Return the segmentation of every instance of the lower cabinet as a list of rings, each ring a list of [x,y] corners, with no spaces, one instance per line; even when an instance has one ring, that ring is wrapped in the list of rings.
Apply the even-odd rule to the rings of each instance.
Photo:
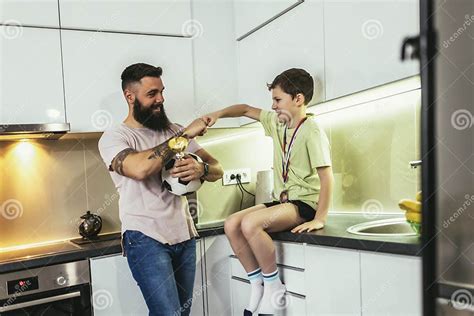
[[[104,315],[148,315],[148,309],[138,286],[132,275],[127,263],[127,259],[120,254],[110,256],[93,258],[90,259],[90,264],[92,291],[92,298],[91,298],[95,316]]]
[[[361,315],[361,301],[359,251],[339,248],[305,245],[305,275],[307,294],[307,315]]]
[[[204,309],[205,307],[205,298],[206,288],[204,285],[204,275],[202,266],[203,264],[203,242],[202,239],[196,240],[196,273],[193,291],[193,298],[190,316],[201,316],[205,315]]]
[[[302,243],[276,241],[277,263],[282,281],[287,286],[286,307],[278,315],[373,315],[416,316],[422,314],[422,274],[420,257],[371,252],[331,247],[309,245]],[[194,287],[191,315],[198,316],[242,315],[249,299],[250,285],[245,271],[233,253],[225,234],[198,239],[196,251],[196,277]],[[140,291],[130,272],[126,258],[119,254],[115,255],[90,259],[92,286],[92,301],[95,315],[147,315],[148,311]]]
[[[373,315],[394,315],[407,316],[422,315],[422,265],[421,258],[417,257],[398,255],[373,253],[360,251],[360,259],[362,306],[362,313],[364,316]]]
[[[202,238],[203,243],[204,265],[205,276],[203,280],[203,285],[206,289],[207,306],[206,315],[231,315],[231,310],[232,306],[231,301],[231,295],[230,260],[230,254],[233,252],[225,235],[218,235]]]

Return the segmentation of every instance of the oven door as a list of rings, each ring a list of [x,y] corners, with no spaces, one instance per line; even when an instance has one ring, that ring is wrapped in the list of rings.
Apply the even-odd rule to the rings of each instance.
[[[19,315],[26,316],[32,316],[36,315],[47,316],[60,316],[65,315],[84,316],[88,316],[92,315],[92,311],[90,299],[91,291],[90,284],[83,284],[65,288],[16,297],[14,296],[0,301],[0,316],[15,316]]]

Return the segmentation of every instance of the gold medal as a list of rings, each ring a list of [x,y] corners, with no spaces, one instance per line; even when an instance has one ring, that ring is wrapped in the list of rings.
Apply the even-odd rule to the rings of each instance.
[[[280,203],[286,203],[288,200],[288,192],[287,190],[283,190],[280,194]]]

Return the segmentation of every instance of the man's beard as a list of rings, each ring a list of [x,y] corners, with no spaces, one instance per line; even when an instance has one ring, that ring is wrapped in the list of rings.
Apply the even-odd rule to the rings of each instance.
[[[138,99],[135,99],[133,110],[133,115],[134,119],[144,126],[150,129],[157,131],[164,131],[168,129],[171,124],[166,114],[162,103],[156,103],[147,108],[142,105]],[[160,110],[157,114],[154,110],[159,108]]]

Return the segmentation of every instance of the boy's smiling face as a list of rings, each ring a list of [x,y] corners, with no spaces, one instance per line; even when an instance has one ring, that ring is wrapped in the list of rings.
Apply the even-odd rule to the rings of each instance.
[[[285,93],[280,87],[281,86],[277,86],[271,90],[272,96],[272,109],[278,114],[278,118],[280,123],[291,124],[293,119],[299,117],[298,113],[301,109],[304,104],[304,96],[301,94],[297,94],[294,99],[290,94]]]

